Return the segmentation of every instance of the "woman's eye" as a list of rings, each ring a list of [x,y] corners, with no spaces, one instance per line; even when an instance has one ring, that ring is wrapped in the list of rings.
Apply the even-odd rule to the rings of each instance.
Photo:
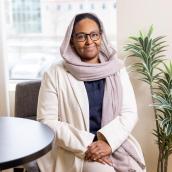
[[[84,39],[84,35],[83,34],[79,34],[78,36],[77,34],[77,39]]]
[[[83,35],[79,35],[78,38],[82,38],[81,39],[85,37]]]
[[[97,33],[91,33],[91,37],[98,37],[100,35]]]

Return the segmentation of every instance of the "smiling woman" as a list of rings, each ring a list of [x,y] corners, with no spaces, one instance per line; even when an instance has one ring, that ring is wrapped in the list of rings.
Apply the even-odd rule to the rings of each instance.
[[[98,56],[100,50],[101,38],[101,34],[100,24],[92,17],[88,18],[89,14],[86,19],[86,15],[84,20],[83,18],[78,19],[78,21],[74,23],[73,35],[71,41],[71,43],[74,48],[80,57],[82,61],[84,61],[90,63],[99,63]],[[94,19],[89,19],[92,18]],[[82,18],[82,15],[81,16]]]
[[[137,109],[133,90],[123,62],[118,58],[115,50],[107,40],[107,37],[101,20],[94,13],[82,13],[75,16],[69,25],[60,49],[61,56],[64,60],[59,63],[54,65],[45,73],[42,81],[38,100],[37,119],[52,128],[55,133],[54,148],[50,154],[38,160],[38,165],[42,172],[52,171],[53,172],[82,172],[95,172],[95,169],[101,172],[133,171],[141,172],[145,172],[145,164],[141,149],[136,140],[131,136],[131,132],[135,125],[137,120]]]

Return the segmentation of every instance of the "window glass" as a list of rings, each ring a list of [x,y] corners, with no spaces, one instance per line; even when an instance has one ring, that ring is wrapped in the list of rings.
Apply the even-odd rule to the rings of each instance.
[[[61,59],[60,55],[59,48],[64,36],[67,27],[73,16],[78,13],[85,12],[92,12],[97,14],[99,18],[103,21],[107,35],[112,44],[116,47],[116,2],[112,0],[49,0],[5,0],[6,15],[7,27],[8,59],[9,67],[9,76],[11,80],[26,79],[36,79],[41,78],[45,70],[53,63],[57,62]]]

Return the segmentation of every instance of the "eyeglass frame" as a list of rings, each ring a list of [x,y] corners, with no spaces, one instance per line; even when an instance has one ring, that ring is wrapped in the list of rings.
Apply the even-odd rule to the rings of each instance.
[[[84,34],[85,40],[84,41],[80,41],[76,40],[78,42],[84,42],[88,39],[88,35],[92,41],[98,41],[100,39],[102,32],[98,31],[100,32],[92,32],[88,34],[83,32],[74,33],[72,34],[72,38],[76,38],[74,37],[78,34]],[[92,39],[90,35],[94,33],[98,34],[97,33],[99,34],[99,38],[95,40]]]

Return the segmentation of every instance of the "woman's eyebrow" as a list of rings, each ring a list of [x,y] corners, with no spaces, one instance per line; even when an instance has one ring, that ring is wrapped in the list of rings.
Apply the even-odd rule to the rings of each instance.
[[[89,34],[87,33],[89,32],[75,32],[75,34],[81,33],[85,34]],[[90,32],[89,33],[96,32],[101,32],[98,30],[94,30]]]

